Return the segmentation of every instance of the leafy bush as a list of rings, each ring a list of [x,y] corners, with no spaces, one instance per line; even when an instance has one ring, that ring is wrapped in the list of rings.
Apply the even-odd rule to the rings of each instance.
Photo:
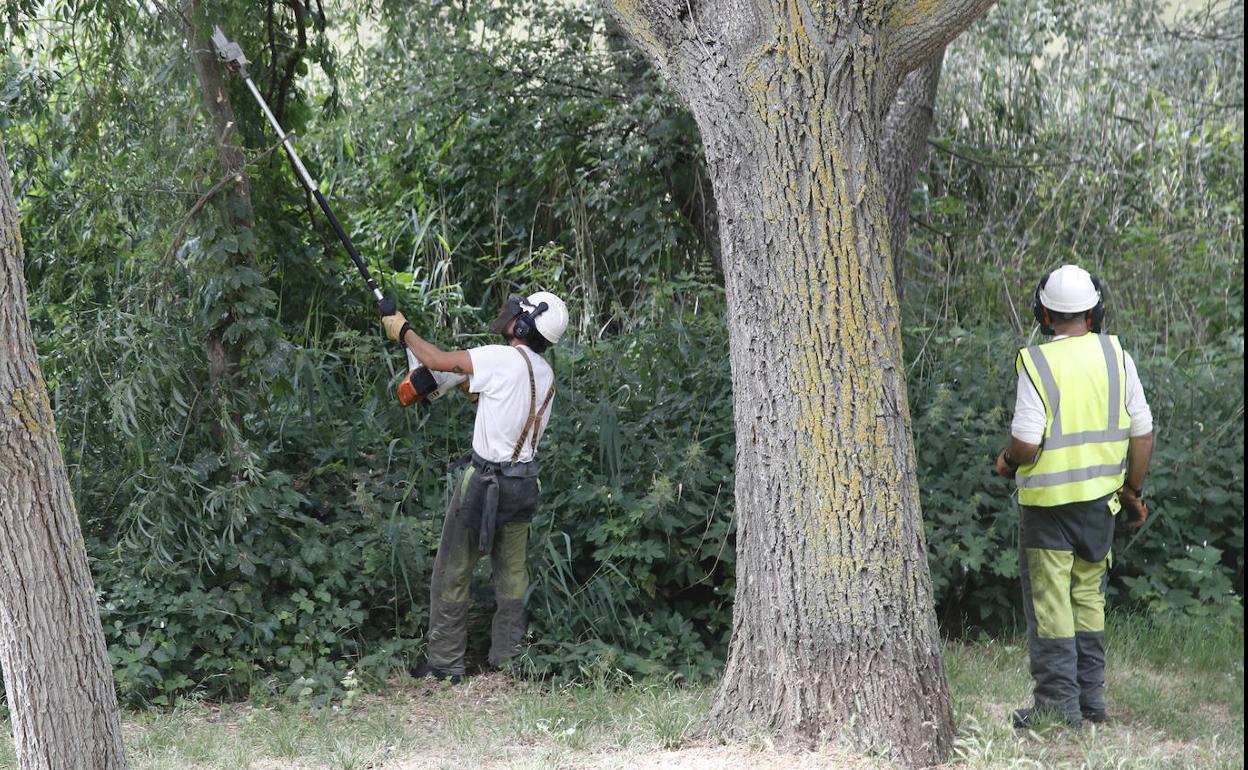
[[[655,287],[658,311],[624,335],[555,358],[562,385],[557,410],[543,444],[543,507],[534,524],[536,543],[532,569],[535,581],[531,610],[535,624],[533,658],[539,669],[565,674],[606,655],[620,669],[641,675],[670,670],[690,680],[712,675],[724,653],[730,626],[735,552],[732,535],[734,442],[731,393],[722,300],[718,292],[669,284]]]

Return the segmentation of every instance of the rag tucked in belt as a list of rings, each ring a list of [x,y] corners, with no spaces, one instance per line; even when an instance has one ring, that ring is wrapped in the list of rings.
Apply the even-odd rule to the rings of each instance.
[[[482,489],[478,543],[479,551],[483,554],[490,553],[492,546],[495,532],[498,522],[499,496],[499,477],[522,479],[536,478],[538,474],[538,466],[535,461],[525,462],[490,462],[474,452],[471,461],[479,476]]]

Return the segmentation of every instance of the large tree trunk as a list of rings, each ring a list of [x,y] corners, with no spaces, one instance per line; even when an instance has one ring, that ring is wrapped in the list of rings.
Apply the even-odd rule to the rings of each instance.
[[[897,748],[924,762],[942,759],[952,744],[952,719],[940,656],[918,499],[884,188],[877,159],[884,89],[864,72],[881,67],[869,40],[846,41],[850,59],[837,69],[827,52],[793,35],[776,46],[788,49],[772,67],[749,74],[743,87],[696,104],[719,199],[730,223],[724,227],[725,265],[738,443],[736,503],[738,526],[737,594],[732,644],[712,715],[729,726],[749,727],[755,721],[814,740],[833,738],[832,726],[849,726],[862,747]]]
[[[908,74],[889,107],[883,128],[880,152],[886,195],[895,286],[900,300],[904,297],[905,249],[908,233],[911,195],[915,185],[918,169],[926,153],[927,142],[933,121],[935,100],[944,60],[943,50],[928,62]]]
[[[112,674],[86,553],[29,324],[18,219],[6,159],[0,143],[0,657],[19,765],[23,768],[109,770],[126,767]]]
[[[902,76],[945,46],[991,0],[923,0],[912,5],[748,0],[610,0],[609,11],[680,93],[699,124],[719,209],[729,324],[736,435],[737,585],[732,642],[710,718],[730,733],[765,729],[801,741],[845,740],[910,764],[930,764],[945,760],[952,746],[952,716],[943,669],[919,505],[880,151],[882,123]]]

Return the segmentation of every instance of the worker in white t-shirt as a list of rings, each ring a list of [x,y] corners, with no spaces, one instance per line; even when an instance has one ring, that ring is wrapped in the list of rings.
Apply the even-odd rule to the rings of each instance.
[[[452,478],[452,489],[432,578],[428,660],[417,669],[415,675],[458,682],[465,673],[466,626],[471,576],[478,558],[490,554],[497,606],[492,625],[489,664],[503,670],[515,665],[526,629],[524,600],[528,585],[526,554],[530,523],[539,503],[536,456],[539,441],[549,419],[555,389],[553,371],[540,354],[560,339],[568,324],[567,305],[551,292],[537,292],[526,298],[511,296],[490,328],[503,336],[505,343],[458,351],[443,351],[417,335],[400,313],[382,318],[388,337],[403,342],[423,365],[432,371],[468,375],[468,391],[478,397],[471,462]]]
[[[1123,510],[1128,527],[1140,528],[1149,516],[1143,488],[1153,448],[1153,421],[1134,362],[1116,336],[1100,333],[1106,307],[1100,281],[1078,265],[1064,265],[1042,277],[1033,296],[1033,315],[1051,341],[1021,349],[1016,359],[1017,381],[1015,410],[1007,447],[997,456],[996,472],[1017,482],[1019,503],[1019,560],[1035,704],[1012,714],[1015,728],[1031,729],[1052,718],[1075,726],[1108,720],[1104,691],[1105,593],[1116,515]]]

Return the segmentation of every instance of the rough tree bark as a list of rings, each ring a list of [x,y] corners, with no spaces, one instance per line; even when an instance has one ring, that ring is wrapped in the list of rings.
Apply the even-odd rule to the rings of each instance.
[[[179,25],[190,49],[204,107],[212,119],[220,169],[224,178],[234,178],[225,202],[226,220],[232,230],[237,231],[252,227],[254,217],[245,156],[234,140],[237,130],[236,119],[225,83],[223,70],[206,33],[196,23],[196,12],[200,0],[183,0],[180,7]],[[241,355],[237,345],[228,344],[225,339],[227,330],[236,320],[231,297],[224,297],[226,308],[220,321],[209,333],[205,342],[209,366],[209,381],[215,392],[216,386],[231,379],[238,371]],[[242,252],[234,256],[235,264],[254,264],[254,254]]]
[[[126,767],[112,673],[83,540],[28,319],[23,257],[16,208],[3,147],[0,143],[0,657],[18,761],[23,770],[109,770]]]
[[[882,131],[880,153],[886,196],[894,272],[894,283],[900,300],[904,298],[905,250],[909,226],[910,200],[919,167],[926,153],[927,141],[933,121],[935,100],[945,55],[943,48],[936,56],[907,75],[888,109]]]
[[[937,53],[991,4],[992,0],[918,0],[862,3],[794,0],[607,0],[608,11],[680,94],[699,124],[720,215],[737,441],[737,585],[732,642],[710,718],[730,733],[762,727],[788,740],[841,740],[913,765],[941,762],[951,751],[953,726],[936,625],[918,497],[880,152],[884,115],[904,75]]]

